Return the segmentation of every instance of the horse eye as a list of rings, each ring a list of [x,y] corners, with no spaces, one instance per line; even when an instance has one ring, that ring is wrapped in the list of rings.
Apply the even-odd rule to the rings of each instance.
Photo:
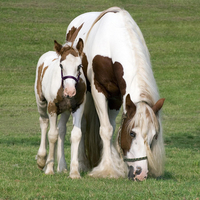
[[[63,69],[62,63],[61,65],[60,63],[60,68]]]
[[[131,131],[130,134],[131,137],[135,138],[136,137],[136,133],[133,131]]]

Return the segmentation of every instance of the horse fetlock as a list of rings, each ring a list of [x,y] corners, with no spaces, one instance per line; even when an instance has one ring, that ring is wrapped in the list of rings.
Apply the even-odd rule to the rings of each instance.
[[[112,137],[113,129],[113,127],[112,126],[106,127],[102,127],[101,125],[100,130],[100,135],[103,141],[104,140],[109,140],[110,141]]]

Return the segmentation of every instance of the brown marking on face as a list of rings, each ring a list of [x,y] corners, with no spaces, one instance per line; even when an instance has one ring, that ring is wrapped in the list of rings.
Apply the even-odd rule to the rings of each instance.
[[[124,153],[125,156],[130,149],[133,138],[130,135],[131,130],[134,128],[135,124],[135,123],[132,124],[130,129],[130,123],[135,115],[136,111],[136,107],[134,103],[132,101],[130,97],[130,95],[129,93],[126,97],[126,109],[127,111],[126,116],[122,124],[121,135],[121,147]]]
[[[79,55],[77,51],[73,48],[69,46],[65,46],[67,47],[63,47],[60,52],[61,58],[60,62],[61,62],[66,59],[66,56],[70,54],[74,56],[74,57],[78,57]]]
[[[75,112],[83,102],[84,100],[84,95],[86,91],[86,85],[82,78],[80,78],[78,83],[76,85],[76,95],[74,97],[70,98],[64,98],[63,95],[63,89],[62,84],[57,93],[57,95],[53,102],[57,108],[57,110],[54,109],[54,112],[55,110],[57,114],[59,114],[67,110],[69,110],[71,112]]]
[[[108,105],[110,109],[114,109],[119,110],[122,104],[122,98],[125,93],[126,89],[126,84],[122,76],[123,76],[123,69],[120,63],[116,62],[113,65],[111,58],[105,57],[98,55],[94,57],[93,61],[94,81],[95,86],[98,91],[99,92],[103,93],[108,100]]]
[[[43,70],[44,63],[42,64],[38,67],[38,73],[37,84],[36,89],[37,87],[37,93],[41,101],[42,100],[43,102],[44,98],[42,94],[42,81],[45,73],[48,67],[47,65]]]
[[[128,130],[128,128],[131,118],[127,117],[124,120],[123,125],[122,123],[121,136],[121,148],[123,151],[124,155],[126,155],[129,150],[130,150],[132,141],[133,139],[130,135],[130,130]],[[132,128],[134,128],[135,125],[133,124]],[[119,138],[118,139],[119,141]]]

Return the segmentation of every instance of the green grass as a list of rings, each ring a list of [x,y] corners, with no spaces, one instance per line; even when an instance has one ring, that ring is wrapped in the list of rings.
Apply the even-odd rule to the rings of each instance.
[[[0,5],[0,134],[0,200],[23,199],[200,199],[200,193],[200,62],[200,0],[166,0],[162,1],[156,0],[120,0],[80,0],[76,1],[60,0],[41,1],[37,0],[1,0]],[[40,139],[39,117],[36,106],[33,87],[34,83],[36,65],[39,58],[46,51],[53,50],[53,39],[63,43],[65,39],[66,29],[70,21],[78,15],[85,12],[103,10],[112,6],[119,6],[127,9],[140,27],[143,33],[151,55],[151,59],[155,77],[160,91],[160,96],[166,98],[163,110],[163,124],[166,154],[166,164],[164,177],[157,179],[149,178],[143,182],[133,182],[126,179],[93,179],[82,173],[82,180],[72,180],[68,178],[69,173],[47,176],[37,168],[35,156],[39,147]],[[70,119],[65,145],[66,160],[69,166],[70,158],[70,131],[73,125]],[[121,121],[118,117],[118,126]]]

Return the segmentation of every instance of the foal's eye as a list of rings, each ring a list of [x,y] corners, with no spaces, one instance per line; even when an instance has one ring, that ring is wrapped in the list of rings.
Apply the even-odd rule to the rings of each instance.
[[[60,63],[60,68],[63,69],[62,63],[61,65]]]
[[[131,131],[130,134],[131,137],[134,138],[136,137],[136,133],[133,131]]]

